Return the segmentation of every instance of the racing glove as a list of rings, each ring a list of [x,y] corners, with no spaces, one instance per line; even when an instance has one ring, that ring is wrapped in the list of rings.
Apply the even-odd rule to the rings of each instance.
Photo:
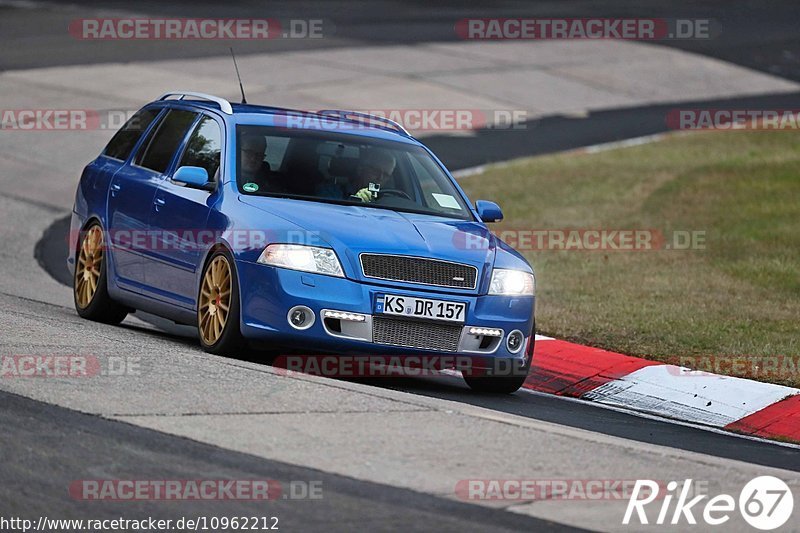
[[[363,201],[361,202],[368,203],[374,199],[371,191],[367,188],[362,188],[354,195]]]

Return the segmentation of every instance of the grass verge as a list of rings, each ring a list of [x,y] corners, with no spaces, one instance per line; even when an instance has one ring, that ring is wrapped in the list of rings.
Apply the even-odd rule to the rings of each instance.
[[[664,236],[664,245],[650,251],[581,250],[582,243],[556,251],[546,241],[517,246],[533,264],[537,274],[537,326],[540,333],[615,351],[714,372],[800,386],[800,136],[792,132],[730,131],[674,136],[657,143],[594,153],[570,153],[532,158],[495,166],[459,181],[471,197],[494,200],[502,206],[506,219],[492,228],[519,241],[526,235],[541,235],[550,230],[654,230]],[[704,246],[677,250],[691,233],[704,237]]]

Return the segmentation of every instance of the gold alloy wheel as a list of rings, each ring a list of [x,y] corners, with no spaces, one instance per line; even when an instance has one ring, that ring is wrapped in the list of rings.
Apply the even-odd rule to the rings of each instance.
[[[206,269],[201,288],[199,312],[199,329],[204,343],[210,346],[216,343],[222,334],[228,317],[231,299],[231,285],[232,285],[230,264],[225,256],[220,255],[215,257]]]
[[[76,271],[74,286],[76,302],[81,309],[87,308],[92,301],[98,289],[103,259],[103,231],[99,225],[93,225],[86,233],[81,244]]]

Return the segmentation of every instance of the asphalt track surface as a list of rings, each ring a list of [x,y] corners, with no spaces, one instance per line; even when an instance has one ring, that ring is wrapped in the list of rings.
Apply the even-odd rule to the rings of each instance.
[[[121,517],[148,517],[177,520],[174,501],[110,502],[100,506],[95,501],[71,500],[52,490],[53,485],[66,487],[99,464],[106,465],[105,474],[116,479],[205,479],[212,472],[216,479],[241,479],[274,480],[280,483],[283,495],[290,496],[289,484],[297,480],[313,479],[324,491],[324,498],[300,501],[281,497],[265,502],[221,501],[181,502],[180,514],[188,518],[219,516],[279,517],[278,528],[291,531],[430,531],[518,531],[522,530],[581,531],[547,521],[458,502],[389,486],[374,484],[234,452],[41,403],[0,391],[0,421],[5,433],[15,437],[3,443],[4,471],[0,493],[4,514],[69,518],[111,519]]]
[[[0,498],[3,514],[17,514],[99,518],[135,514],[176,518],[175,507],[166,501],[99,505],[67,499],[64,487],[102,465],[104,478],[196,479],[214,474],[220,478],[321,479],[326,489],[324,500],[300,502],[278,500],[265,507],[240,502],[184,503],[179,510],[182,515],[278,514],[288,530],[456,530],[463,531],[568,529],[558,524],[387,485],[351,478],[237,452],[82,413],[0,391],[0,457]],[[588,403],[521,392],[511,396],[474,395],[456,378],[365,380],[367,386],[407,392],[422,397],[447,400],[641,442],[799,472],[798,450],[601,408]],[[665,105],[646,108],[604,111],[579,119],[555,117],[536,120],[524,133],[484,131],[471,138],[431,137],[425,140],[453,169],[661,132]],[[727,2],[707,3],[700,7],[661,6],[644,16],[687,17],[724,17],[729,37],[712,42],[682,42],[679,46],[793,79],[800,79],[796,7],[793,2],[773,3],[769,12],[747,12]],[[463,8],[445,2],[434,16],[423,12],[426,2],[390,5],[351,3],[343,10],[326,3],[275,7],[289,18],[318,17],[338,20],[336,38],[319,44],[309,41],[281,41],[274,47],[353,46],[361,42],[390,43],[453,39],[443,31],[454,19],[488,12],[482,7]],[[4,50],[0,63],[2,69],[121,60],[143,60],[154,57],[151,46],[117,48],[112,44],[100,54],[86,56],[79,43],[67,44],[55,36],[75,11],[65,12],[60,8],[15,12],[9,18],[0,3],[0,45]],[[493,14],[501,10],[504,16],[641,16],[640,10],[613,2],[581,3],[493,4]],[[69,284],[64,264],[66,219],[59,218],[43,233],[35,247],[36,260],[58,282]],[[216,3],[165,3],[138,3],[137,11],[178,16],[192,6],[192,16],[220,15]],[[32,313],[70,329],[76,320],[64,319],[65,308],[30,302],[15,295],[3,295],[7,301],[16,302],[21,313]],[[166,332],[137,331],[150,342],[190,346],[202,353],[185,328],[164,327]],[[197,47],[163,46],[158,58],[219,55],[219,44],[200,43]],[[798,94],[719,103],[723,105],[767,105],[792,108]],[[226,8],[225,17],[245,16],[261,4],[244,3]],[[106,2],[102,11],[95,3],[83,2],[71,7],[97,15],[115,4]],[[264,52],[255,45],[243,45],[239,53]],[[535,146],[526,135],[537,134]],[[14,45],[22,37],[28,46]]]

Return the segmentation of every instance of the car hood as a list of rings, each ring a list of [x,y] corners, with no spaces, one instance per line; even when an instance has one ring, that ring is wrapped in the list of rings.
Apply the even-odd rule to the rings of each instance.
[[[342,205],[289,199],[241,196],[241,202],[286,220],[305,231],[304,242],[328,244],[336,251],[340,258],[350,264],[350,273],[360,278],[358,255],[363,252],[418,256],[470,264],[484,272],[493,265],[497,247],[497,238],[481,223],[421,214],[409,213],[369,207]]]

